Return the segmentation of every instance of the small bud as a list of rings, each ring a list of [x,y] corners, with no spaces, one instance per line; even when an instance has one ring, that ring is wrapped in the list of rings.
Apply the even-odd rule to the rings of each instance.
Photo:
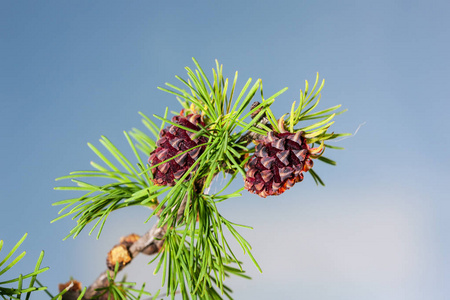
[[[120,264],[119,265],[119,270],[120,270],[124,267],[130,262],[131,262],[132,258],[128,249],[126,245],[122,244],[121,244],[114,246],[109,252],[106,259],[107,267],[109,270],[114,271],[116,263]]]
[[[138,240],[140,239],[140,236],[134,233],[127,236],[123,237],[120,238],[120,244],[122,244],[126,246],[128,248]]]
[[[82,286],[80,282],[76,280],[71,280],[65,283],[61,284],[58,285],[59,292],[61,292],[65,289],[68,288],[68,291],[74,291],[72,292],[81,291],[82,287]],[[71,286],[70,287],[70,288],[67,287]]]

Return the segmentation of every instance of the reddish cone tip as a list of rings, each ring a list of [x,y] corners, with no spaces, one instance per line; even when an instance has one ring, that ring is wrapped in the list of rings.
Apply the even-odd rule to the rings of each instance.
[[[255,148],[255,152],[247,164],[248,170],[246,173],[245,187],[249,192],[257,194],[262,197],[281,194],[298,182],[302,181],[304,176],[303,173],[309,170],[313,166],[313,162],[310,157],[309,148],[304,137],[301,136],[302,132],[293,133],[285,132],[283,133],[269,132],[267,136],[263,138]]]
[[[193,148],[199,145],[207,142],[207,138],[203,136],[195,137],[195,133],[178,127],[172,124],[160,132],[160,139],[156,142],[157,147],[150,155],[149,162],[152,167],[158,165],[157,167],[151,169],[154,185],[171,186],[175,185],[175,180],[180,179],[199,157],[206,147],[204,146]],[[196,131],[202,129],[196,124],[205,125],[201,120],[201,116],[197,114],[190,114],[185,117],[181,115],[172,117],[172,122]],[[181,153],[192,148],[192,150],[181,155]],[[186,180],[190,179],[192,175],[188,175]],[[169,159],[171,161],[163,162]]]

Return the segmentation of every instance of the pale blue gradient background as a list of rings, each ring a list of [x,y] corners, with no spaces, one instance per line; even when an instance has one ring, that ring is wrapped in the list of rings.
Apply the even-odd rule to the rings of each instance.
[[[50,225],[58,210],[50,204],[75,195],[67,192],[53,191],[54,179],[75,170],[90,168],[89,161],[98,160],[85,144],[91,142],[100,147],[98,139],[102,133],[124,150],[128,147],[121,131],[142,126],[137,112],[162,114],[166,105],[178,111],[176,98],[155,89],[167,82],[176,83],[175,75],[185,76],[184,66],[194,67],[190,57],[196,57],[205,70],[211,70],[216,58],[224,65],[225,74],[231,78],[238,69],[240,88],[248,77],[263,79],[265,96],[287,86],[291,88],[277,100],[276,112],[279,116],[289,109],[306,79],[313,81],[317,71],[326,81],[320,108],[341,104],[350,111],[337,118],[336,131],[353,132],[365,122],[355,137],[339,142],[347,150],[327,152],[328,156],[338,161],[338,167],[316,165],[327,187],[316,187],[311,177],[281,196],[263,199],[247,194],[219,206],[225,216],[232,220],[254,226],[254,231],[244,230],[264,271],[261,275],[243,255],[251,281],[237,279],[230,282],[238,299],[448,299],[450,272],[450,204],[448,200],[449,132],[446,125],[449,114],[450,50],[450,6],[447,1],[264,1],[122,1],[1,1],[0,6],[0,124],[1,128],[0,167],[0,238],[5,240],[7,251],[26,231],[30,234],[23,248],[29,253],[17,271],[25,271],[27,263],[34,263],[41,248],[47,252],[43,264],[52,268],[40,278],[55,293],[58,283],[67,281],[71,275],[88,285],[103,270],[106,253],[119,237],[130,232],[143,233],[151,224],[143,224],[150,211],[134,208],[111,215],[99,242],[85,231],[75,240],[61,241],[75,223],[67,219]],[[148,281],[153,290],[160,282],[151,275],[154,267],[145,265],[149,257],[139,257],[127,271],[131,281]]]

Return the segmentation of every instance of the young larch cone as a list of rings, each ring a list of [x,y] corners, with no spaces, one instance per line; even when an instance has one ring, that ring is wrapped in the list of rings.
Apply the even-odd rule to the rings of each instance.
[[[278,195],[290,188],[296,183],[302,181],[304,176],[303,173],[312,168],[313,162],[310,157],[309,147],[301,132],[292,133],[288,132],[278,133],[271,130],[268,135],[259,140],[255,148],[255,152],[247,164],[248,170],[246,173],[245,186],[247,190],[264,198],[271,195]]]
[[[172,125],[160,131],[160,139],[156,142],[157,147],[150,155],[149,161],[152,167],[159,164],[157,167],[151,169],[153,176],[153,183],[157,185],[171,186],[175,185],[175,180],[180,179],[193,164],[204,150],[205,146],[193,148],[205,143],[209,140],[203,136],[196,136],[195,132],[189,131],[173,125]],[[185,117],[182,115],[172,117],[172,122],[196,131],[201,129],[198,125],[204,126],[205,125],[201,119],[201,115],[195,114],[190,114]],[[189,149],[193,149],[180,155],[179,154]],[[186,180],[190,179],[191,175],[188,175]],[[169,159],[171,160],[161,163]]]

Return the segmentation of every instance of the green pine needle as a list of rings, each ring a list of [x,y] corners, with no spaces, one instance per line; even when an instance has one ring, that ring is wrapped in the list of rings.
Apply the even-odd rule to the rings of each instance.
[[[4,300],[7,297],[11,299],[20,299],[23,294],[27,297],[24,299],[29,299],[31,294],[38,291],[46,291],[47,288],[43,286],[35,287],[35,283],[37,282],[37,276],[42,273],[48,270],[50,268],[41,268],[41,264],[45,253],[41,251],[34,268],[34,271],[24,275],[20,274],[18,276],[11,279],[5,279],[5,275],[11,274],[10,270],[25,256],[26,252],[24,251],[13,259],[8,265],[2,268],[2,266],[8,262],[11,257],[15,255],[17,250],[27,237],[25,233],[22,238],[18,241],[8,254],[4,258],[0,263],[0,295]],[[0,240],[0,255],[3,245],[3,240]],[[17,283],[17,287],[11,287],[12,283]],[[25,281],[29,281],[27,288]]]

